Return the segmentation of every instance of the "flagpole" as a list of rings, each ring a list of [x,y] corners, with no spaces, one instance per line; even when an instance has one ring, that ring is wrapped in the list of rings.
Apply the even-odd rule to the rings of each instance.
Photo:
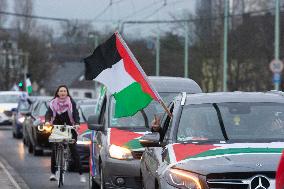
[[[142,68],[133,54],[130,50],[125,42],[117,30],[115,33],[120,40],[122,44],[125,48],[133,61],[136,66],[141,73],[145,80],[146,80],[150,87],[153,91],[157,98],[159,103],[160,103],[170,117],[172,117],[172,115],[170,111],[167,107],[166,105],[156,90],[152,85],[143,69]]]

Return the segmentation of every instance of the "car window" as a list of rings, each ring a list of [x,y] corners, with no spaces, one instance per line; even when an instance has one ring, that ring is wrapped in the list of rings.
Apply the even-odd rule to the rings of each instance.
[[[283,104],[277,103],[261,103],[257,102],[249,103],[242,102],[238,103],[219,103],[217,105],[221,113],[221,117],[229,140],[254,140],[277,139],[283,139],[284,135],[284,108]],[[177,134],[177,141],[200,140],[224,140],[224,136],[223,136],[216,111],[212,104],[204,104],[202,105],[188,105],[184,107],[181,117]]]
[[[9,94],[5,95],[7,94],[3,95],[5,94],[0,94],[0,103],[18,103],[19,99],[19,95],[12,94],[8,95]]]
[[[141,111],[137,112],[136,114],[132,116],[119,118],[115,118],[115,104],[116,102],[113,96],[111,98],[110,111],[110,115],[111,117],[110,122],[110,126],[114,128],[132,127],[133,128],[144,128],[146,127],[145,120]]]
[[[30,107],[30,103],[27,101],[21,100],[19,103],[18,107],[18,111],[20,112],[24,111],[28,111]]]
[[[40,103],[39,107],[37,113],[38,111],[38,116],[45,116],[46,113],[48,108],[47,109],[47,104],[45,102],[41,102],[43,103]]]
[[[90,104],[88,105],[82,105],[80,106],[82,117],[84,116],[86,119],[87,121],[88,119],[88,117],[92,115],[94,115],[96,106],[95,104]]]

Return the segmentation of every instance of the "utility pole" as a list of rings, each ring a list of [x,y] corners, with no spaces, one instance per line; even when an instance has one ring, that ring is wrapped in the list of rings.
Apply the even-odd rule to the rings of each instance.
[[[228,32],[228,18],[229,4],[229,0],[224,0],[224,29],[223,50],[223,91],[226,92],[227,90],[227,48]]]
[[[279,53],[280,43],[279,39],[280,35],[280,4],[279,0],[275,0],[275,38],[274,45],[275,45],[274,49],[275,53],[274,58],[276,61],[279,61]],[[281,79],[281,74],[279,74],[280,76],[280,81],[278,82],[274,82],[275,87],[274,85],[276,91],[280,90],[279,89],[279,86],[281,82],[280,83]]]
[[[24,77],[25,89],[27,86],[26,85],[28,70],[29,57],[29,53],[23,53],[22,56],[23,54],[24,62]]]
[[[160,33],[158,32],[156,39],[156,76],[159,76],[160,74]]]
[[[185,39],[184,54],[184,77],[187,78],[188,78],[188,42],[189,44],[188,40],[189,42],[188,35],[188,30],[189,32],[188,26],[188,22],[185,22]]]

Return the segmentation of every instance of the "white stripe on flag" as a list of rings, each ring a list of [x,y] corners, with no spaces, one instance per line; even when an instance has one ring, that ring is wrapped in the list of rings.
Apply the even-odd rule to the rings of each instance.
[[[102,71],[94,80],[100,82],[104,84],[112,94],[116,92],[118,92],[125,88],[134,82],[136,81],[126,72],[124,65],[123,60],[122,58],[121,60],[112,66],[112,68],[109,68]]]

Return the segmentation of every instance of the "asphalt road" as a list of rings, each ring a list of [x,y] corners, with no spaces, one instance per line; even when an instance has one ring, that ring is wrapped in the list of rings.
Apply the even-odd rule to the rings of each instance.
[[[36,157],[31,154],[29,154],[27,149],[24,145],[21,139],[12,139],[12,132],[10,126],[0,126],[0,158],[4,159],[24,181],[30,189],[46,189],[57,188],[57,182],[49,182],[50,170],[50,153],[46,153],[42,156]],[[78,189],[83,189],[88,188],[88,176],[85,172],[87,183],[80,183],[79,178],[79,173],[67,172],[65,175],[65,180],[63,188]]]

